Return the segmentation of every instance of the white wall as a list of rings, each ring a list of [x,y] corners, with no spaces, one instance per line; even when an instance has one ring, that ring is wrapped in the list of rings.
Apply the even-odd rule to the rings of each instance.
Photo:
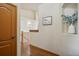
[[[71,34],[63,33],[62,30],[62,17],[61,19],[62,11],[62,4],[57,3],[54,3],[50,4],[43,4],[39,6],[39,32],[35,33],[31,33],[31,44],[39,47],[47,50],[55,53],[61,55],[79,55],[79,45],[78,47],[79,43],[79,33],[78,31],[78,34],[74,35],[76,34]],[[52,18],[53,21],[52,22],[53,24],[52,25],[48,25],[46,26],[42,25],[42,17],[44,17],[45,16],[52,16],[53,20]],[[79,26],[78,25],[78,30],[79,30]],[[79,7],[79,3],[78,6]],[[79,8],[77,9],[79,10]],[[78,22],[79,24],[79,21]]]

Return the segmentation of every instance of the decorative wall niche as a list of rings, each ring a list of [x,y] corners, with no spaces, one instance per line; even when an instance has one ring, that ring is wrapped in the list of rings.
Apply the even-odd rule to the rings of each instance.
[[[78,23],[77,25],[78,21],[78,14],[77,3],[65,3],[64,5],[63,3],[62,12],[62,24],[63,28],[62,26],[63,32],[67,33],[76,34],[77,34],[78,30],[77,26],[78,28]]]

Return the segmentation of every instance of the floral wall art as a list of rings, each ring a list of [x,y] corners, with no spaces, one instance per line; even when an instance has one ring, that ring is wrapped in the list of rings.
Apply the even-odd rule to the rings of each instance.
[[[77,26],[78,18],[78,12],[76,8],[64,8],[63,11],[63,16],[62,14],[63,22],[63,31],[67,33],[76,34],[77,34],[78,30],[77,29],[78,24]]]

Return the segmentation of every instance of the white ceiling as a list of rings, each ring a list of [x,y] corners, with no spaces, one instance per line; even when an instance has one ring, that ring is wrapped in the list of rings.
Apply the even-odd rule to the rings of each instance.
[[[41,5],[41,3],[21,3],[19,4],[21,8],[26,9],[34,10],[38,10],[39,5]]]

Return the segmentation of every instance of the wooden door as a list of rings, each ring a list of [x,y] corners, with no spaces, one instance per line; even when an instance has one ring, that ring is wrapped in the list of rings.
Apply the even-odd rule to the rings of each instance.
[[[16,29],[16,16],[17,18],[16,13],[16,6],[15,6],[11,4],[0,3],[0,56],[15,56],[17,53],[16,49],[17,51],[16,46],[16,41],[17,43],[16,38],[17,34]]]

